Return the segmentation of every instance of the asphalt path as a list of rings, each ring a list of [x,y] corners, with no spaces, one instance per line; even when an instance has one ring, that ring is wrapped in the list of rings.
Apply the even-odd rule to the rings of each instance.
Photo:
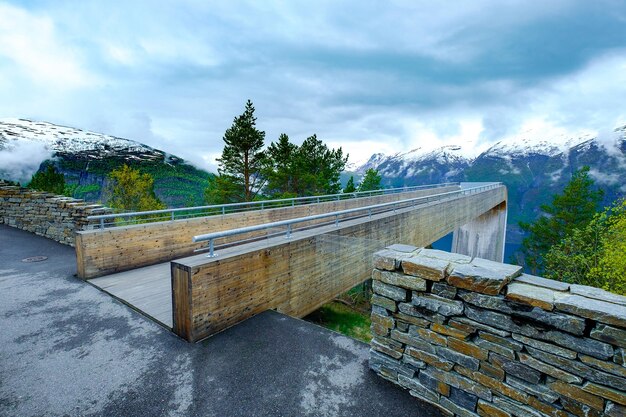
[[[424,416],[440,416],[435,409],[373,374],[367,367],[368,345],[307,322],[269,311],[259,315],[200,343],[190,344],[92,286],[75,277],[75,254],[73,248],[0,224],[0,416]],[[46,260],[38,262],[23,262],[27,257],[46,256]]]

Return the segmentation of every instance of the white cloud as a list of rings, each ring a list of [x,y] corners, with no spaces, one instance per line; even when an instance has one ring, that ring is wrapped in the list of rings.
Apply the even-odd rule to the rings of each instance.
[[[10,144],[4,149],[0,150],[0,177],[14,181],[18,181],[23,184],[27,183],[38,169],[40,165],[43,161],[52,157],[52,152],[46,148],[43,143],[31,141],[20,141],[15,144]]]
[[[366,160],[373,152],[402,153],[418,146],[432,148],[449,144],[460,145],[475,154],[497,140],[518,134],[533,124],[543,132],[591,130],[595,131],[626,123],[626,44],[618,26],[607,36],[601,30],[616,19],[614,2],[593,4],[558,0],[533,8],[524,0],[502,2],[481,0],[456,2],[454,6],[425,0],[388,4],[320,2],[213,2],[193,1],[159,4],[149,1],[80,2],[43,0],[32,6],[0,4],[0,116],[23,117],[71,125],[138,140],[212,169],[223,145],[221,137],[249,97],[256,104],[259,127],[267,132],[267,144],[284,132],[297,144],[313,133],[333,147],[341,146],[355,160]],[[574,28],[562,37],[557,49],[551,49],[558,31]],[[597,15],[586,13],[586,8],[596,7]],[[585,25],[579,34],[575,22]],[[590,40],[581,46],[575,40]]]
[[[38,16],[19,8],[4,4],[0,4],[0,55],[13,66],[8,70],[16,76],[26,75],[28,82],[35,83],[46,88],[63,89],[91,86],[98,80],[83,68],[77,53],[71,46],[63,43],[59,40],[55,29],[55,25],[51,18],[43,16]],[[2,72],[8,71],[5,65]]]
[[[599,171],[595,169],[591,169],[588,174],[599,183],[602,184],[611,185],[619,183],[621,179],[619,174],[613,174]]]

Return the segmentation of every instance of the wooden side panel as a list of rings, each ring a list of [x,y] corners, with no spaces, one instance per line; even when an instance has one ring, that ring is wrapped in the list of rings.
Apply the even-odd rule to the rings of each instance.
[[[171,262],[172,298],[173,326],[173,331],[181,337],[189,341],[193,341],[191,317],[192,317],[192,300],[190,296],[190,268]]]
[[[76,236],[81,242],[81,249],[77,252],[78,262],[81,266],[78,273],[81,278],[87,279],[168,261],[187,256],[193,255],[195,250],[206,246],[206,242],[192,243],[193,235],[232,229],[283,220],[382,203],[452,191],[459,188],[455,186],[423,190],[406,193],[336,201],[322,203],[238,213],[200,218],[129,226],[99,230],[79,231]],[[250,238],[266,235],[267,231],[251,233],[245,237]],[[231,237],[230,241],[240,240],[242,236]],[[229,239],[223,239],[218,244],[228,243]]]
[[[82,235],[75,232],[75,250],[76,254],[77,272],[78,277],[82,278],[86,276],[85,267],[85,260],[83,244]]]
[[[390,244],[403,243],[424,246],[446,235],[506,199],[506,188],[501,188],[481,193],[429,204],[409,211],[378,216],[370,221],[363,219],[341,228],[328,227],[329,233],[309,232],[299,232],[290,240],[276,238],[271,242],[258,242],[239,247],[233,256],[223,251],[217,258],[206,258],[192,265],[193,273],[191,280],[193,340],[199,340],[231,326],[245,319],[268,309],[273,309],[289,315],[301,317],[317,309],[320,305],[369,278],[372,269],[371,257],[374,252]]]

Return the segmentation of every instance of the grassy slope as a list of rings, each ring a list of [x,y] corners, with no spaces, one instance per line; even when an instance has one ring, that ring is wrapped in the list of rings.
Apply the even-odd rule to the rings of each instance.
[[[371,322],[368,314],[363,313],[341,303],[335,301],[322,306],[321,308],[305,318],[307,320],[350,337],[369,343],[371,339],[370,326]]]
[[[369,343],[372,337],[370,330],[371,321],[370,319],[371,307],[369,303],[369,295],[365,295],[363,291],[363,285],[359,285],[346,293],[339,296],[338,298],[351,305],[350,306],[338,301],[333,301],[325,305],[305,318],[307,320],[350,337]]]

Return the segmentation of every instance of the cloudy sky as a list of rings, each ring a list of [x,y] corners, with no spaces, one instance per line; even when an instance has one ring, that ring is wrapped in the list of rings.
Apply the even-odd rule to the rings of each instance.
[[[389,153],[446,144],[471,144],[478,149],[502,138],[530,130],[547,137],[554,132],[603,131],[626,123],[626,0],[417,1],[201,1],[89,1],[0,1],[0,117],[16,117],[47,121],[130,138],[179,155],[208,168],[222,150],[222,136],[249,97],[256,105],[259,127],[267,132],[267,143],[285,131],[297,144],[313,133],[334,147],[341,146],[357,161],[377,152]]]

